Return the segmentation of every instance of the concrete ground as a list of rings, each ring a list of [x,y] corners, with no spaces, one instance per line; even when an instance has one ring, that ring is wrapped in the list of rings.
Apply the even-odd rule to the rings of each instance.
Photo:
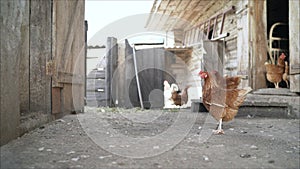
[[[101,108],[96,109],[88,108],[85,113],[76,115],[68,115],[60,119],[44,125],[1,147],[1,168],[82,168],[299,168],[300,147],[299,126],[299,119],[279,119],[252,117],[239,117],[230,122],[224,124],[225,135],[212,135],[211,132],[218,123],[206,113],[193,113],[189,109],[181,110],[143,110],[133,109],[129,110]]]

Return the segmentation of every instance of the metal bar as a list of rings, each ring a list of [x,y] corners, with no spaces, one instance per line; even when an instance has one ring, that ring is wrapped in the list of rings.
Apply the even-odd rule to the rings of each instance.
[[[135,48],[135,44],[133,44],[133,54],[134,66],[136,78],[137,85],[139,98],[142,110],[143,108],[144,110],[144,107],[142,97],[140,86],[138,73],[137,68],[136,55]]]

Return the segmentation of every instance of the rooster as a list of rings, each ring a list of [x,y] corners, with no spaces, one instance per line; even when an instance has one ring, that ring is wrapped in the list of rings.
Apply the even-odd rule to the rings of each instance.
[[[285,64],[284,60],[286,57],[287,56],[283,53],[278,57],[277,64],[271,64],[267,62],[265,62],[265,66],[267,71],[266,77],[267,75],[267,80],[275,84],[275,88],[279,88],[279,84],[282,80],[283,75],[284,71]]]
[[[202,88],[202,93],[203,103],[206,108],[210,113],[219,123],[217,129],[217,130],[212,131],[216,134],[224,134],[224,131],[222,129],[222,121],[229,121],[233,119],[236,115],[240,106],[243,102],[247,94],[252,90],[251,88],[243,89],[237,89],[237,87],[241,81],[239,77],[221,77],[215,70],[213,73],[201,71],[200,70],[199,74],[202,79],[204,79],[204,84]]]

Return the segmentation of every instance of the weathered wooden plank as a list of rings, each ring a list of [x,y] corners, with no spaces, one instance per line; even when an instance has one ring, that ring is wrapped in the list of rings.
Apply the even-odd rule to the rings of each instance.
[[[28,9],[25,10],[24,6],[28,5],[26,1],[7,1],[1,1],[0,9],[1,19],[1,23],[6,26],[1,26],[0,33],[1,31],[1,37],[0,42],[1,47],[0,49],[1,53],[0,58],[0,127],[1,132],[0,137],[0,144],[1,146],[5,144],[11,140],[17,138],[19,135],[20,113],[19,85],[20,80],[19,71],[19,64],[23,56],[21,56],[23,50],[22,44],[26,39],[26,34],[27,30],[22,29],[27,26]]]
[[[60,72],[72,73],[77,72],[74,74],[84,74],[84,66],[85,42],[84,33],[85,29],[84,24],[84,15],[81,14],[84,10],[84,1],[53,1],[53,39],[54,37],[53,45],[54,45],[53,49],[53,53],[56,65],[57,71],[56,77],[59,71]],[[53,81],[54,87],[58,83],[55,79],[60,80],[54,77]]]
[[[62,111],[64,114],[68,114],[73,111],[74,111],[73,101],[73,97],[72,86],[71,84],[64,84],[64,86],[62,90],[61,89],[62,107]]]
[[[106,92],[107,102],[107,106],[111,106],[110,107],[114,105],[112,93],[116,88],[116,86],[113,86],[112,83],[113,75],[117,67],[118,55],[118,50],[117,39],[113,37],[108,37],[107,39],[107,43],[106,66],[105,72],[106,88]]]
[[[70,98],[72,103],[73,108],[71,112],[83,112],[84,108],[84,89],[85,91],[84,86],[83,84],[72,84],[72,97]],[[68,113],[70,113],[69,111]]]
[[[167,30],[175,29],[174,28],[176,25],[177,27],[177,24],[183,20],[182,18],[184,15],[184,9],[188,7],[192,1],[190,1],[182,0],[178,6],[179,7],[175,10],[177,15],[176,16],[174,11],[172,15],[175,19],[176,17],[176,19],[167,24],[166,29]],[[179,27],[179,29],[182,29],[182,27]]]
[[[103,71],[94,70],[90,72],[87,77],[89,79],[99,79],[97,78],[105,79],[105,70]]]
[[[265,74],[261,73],[265,71],[265,67],[264,64],[267,59],[267,51],[268,47],[266,42],[267,42],[266,28],[265,5],[265,0],[252,0],[254,1],[249,1],[250,7],[253,10],[250,14],[250,22],[251,24],[249,29],[251,30],[250,35],[251,35],[250,40],[252,42],[250,48],[253,50],[250,50],[251,63],[251,67],[255,68],[254,70],[253,68],[251,73],[252,75],[250,80],[252,84],[250,85],[254,89],[266,88]]]
[[[289,1],[289,35],[292,35],[292,39],[291,37],[289,41],[290,49],[290,75],[291,73],[290,82],[291,82],[290,86],[290,90],[293,92],[300,92],[300,60],[299,56],[300,48],[300,35],[299,30],[300,24],[299,26],[300,14],[300,10],[299,12],[300,6],[300,1]]]
[[[92,101],[92,100],[101,101],[106,101],[106,93],[104,92],[87,92],[88,97],[89,96],[87,100]],[[107,104],[102,105],[104,106]]]
[[[103,89],[104,88],[105,90],[105,86],[106,84],[104,79],[87,79],[87,86],[86,90],[92,90],[94,91],[101,88]]]
[[[62,72],[58,72],[58,76],[59,78],[58,83],[62,83],[75,84],[84,84],[85,82],[84,76],[77,74],[68,73]]]
[[[56,87],[54,88],[52,88],[52,114],[57,114],[62,113],[62,109],[61,96],[61,89],[63,88]]]
[[[53,1],[53,8],[52,33],[53,45],[52,47],[53,59],[56,64],[56,68],[53,77],[53,87],[62,87],[61,95],[62,99],[62,103],[63,110],[61,111],[65,113],[69,113],[72,111],[79,111],[83,108],[84,104],[84,92],[85,60],[85,41],[84,10],[84,1],[79,1]]]
[[[113,81],[113,85],[115,85],[117,89],[115,90],[116,92],[116,94],[113,93],[114,96],[116,96],[115,101],[116,105],[119,106],[124,107],[124,102],[125,97],[124,94],[125,92],[123,91],[128,90],[124,87],[126,87],[125,74],[125,44],[119,43],[118,46],[119,47],[118,52],[118,65],[116,74],[114,74]]]
[[[126,38],[125,43],[125,86],[124,95],[125,97],[124,102],[124,106],[128,108],[134,107],[133,106],[131,103],[130,97],[136,98],[137,97],[137,91],[135,90],[136,92],[131,92],[131,89],[133,85],[130,84],[136,84],[134,77],[134,72],[133,55],[133,49],[129,44],[128,40]],[[132,96],[133,95],[135,96]]]
[[[245,11],[238,13],[236,19],[237,17],[237,43],[234,45],[237,47],[236,50],[237,60],[236,62],[238,63],[237,74],[240,75],[244,75],[248,78],[250,75],[249,57],[249,31],[248,26],[249,28],[248,21],[248,12],[247,10],[243,10]],[[246,81],[245,79],[240,87],[245,87],[249,86],[249,80],[247,79]]]
[[[163,85],[164,76],[163,78],[164,70],[164,52],[165,52],[163,48],[155,48],[151,49],[144,49],[137,52],[138,63],[141,88],[144,105],[146,108],[150,108],[150,106],[160,107],[156,103],[159,102],[159,103],[163,103],[163,94],[159,95],[157,92],[156,94],[152,93],[156,89],[163,91]],[[154,100],[156,100],[155,102],[155,106],[154,104]],[[163,105],[160,106],[163,107]]]
[[[22,3],[25,3],[24,8],[19,8],[23,10],[24,10],[22,15],[24,15],[21,28],[21,35],[22,39],[20,51],[21,52],[20,57],[21,62],[20,63],[19,77],[20,83],[19,82],[20,98],[20,111],[22,115],[26,114],[26,113],[30,112],[29,105],[29,78],[29,57],[30,59],[29,52],[29,24],[29,12],[30,10],[29,5],[30,5],[29,1],[25,1]]]
[[[50,77],[46,75],[46,63],[51,57],[51,9],[51,0],[33,0],[29,3],[31,4],[30,17],[30,79],[30,111],[42,111],[46,113],[51,113],[51,88]]]

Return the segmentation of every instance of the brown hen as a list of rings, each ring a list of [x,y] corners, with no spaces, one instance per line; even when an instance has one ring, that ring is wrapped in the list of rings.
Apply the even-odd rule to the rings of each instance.
[[[214,130],[214,133],[219,134],[224,134],[224,131],[222,129],[222,121],[229,121],[233,119],[236,115],[241,104],[243,103],[246,96],[252,89],[251,88],[243,89],[236,89],[240,82],[239,78],[231,77],[231,79],[226,80],[228,77],[224,80],[224,78],[220,76],[216,75],[216,73],[212,73],[200,71],[199,76],[204,79],[204,84],[202,88],[202,93],[203,103],[206,108],[215,119],[219,122],[217,130]],[[228,83],[232,83],[231,88],[223,87],[225,86],[224,82]],[[235,82],[233,79],[236,79]]]
[[[188,101],[188,88],[191,86],[187,86],[182,92],[178,91],[173,91],[172,93],[172,97],[171,97],[174,102],[175,106],[176,105],[182,106],[182,105],[187,103]]]
[[[279,84],[282,80],[283,72],[284,74],[285,64],[284,60],[286,57],[287,56],[283,53],[278,57],[277,64],[271,64],[267,62],[265,64],[266,69],[267,73],[266,72],[267,80],[269,81],[275,84],[275,88],[279,88]]]

